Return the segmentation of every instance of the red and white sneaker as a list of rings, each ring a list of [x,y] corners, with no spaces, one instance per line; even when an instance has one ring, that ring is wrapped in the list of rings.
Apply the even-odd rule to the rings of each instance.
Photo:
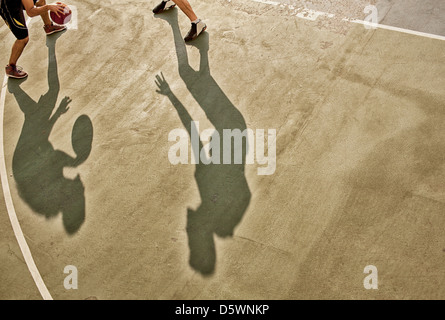
[[[47,36],[52,34],[66,30],[66,26],[61,26],[52,24],[50,25],[46,25],[43,27],[45,31]]]
[[[14,65],[13,66],[9,65],[7,65],[5,69],[6,74],[9,78],[22,79],[27,77],[29,75],[25,72],[24,72],[22,68]]]

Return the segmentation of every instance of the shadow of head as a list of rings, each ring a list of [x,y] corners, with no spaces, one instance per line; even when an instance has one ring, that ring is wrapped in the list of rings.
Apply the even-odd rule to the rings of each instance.
[[[66,197],[60,208],[63,218],[63,224],[66,231],[70,235],[77,232],[85,220],[85,202],[84,187],[79,175],[73,180],[65,179],[66,186],[69,193]],[[93,137],[93,126],[89,117],[85,115],[80,115],[73,126],[71,140],[73,149],[76,155],[73,166],[76,167],[85,161],[89,156],[91,152]]]
[[[62,214],[62,218],[64,227],[66,232],[70,235],[74,234],[79,230],[85,219],[85,210],[86,212],[85,204],[84,187],[81,181],[79,175],[73,180],[67,179],[65,183],[66,187],[69,192],[64,195],[64,200],[61,204],[60,210]]]
[[[216,251],[214,242],[213,227],[213,221],[210,220],[208,215],[204,215],[200,212],[200,209],[196,210],[188,209],[187,216],[187,224],[188,244],[190,249],[189,258],[189,263],[192,268],[200,273],[204,276],[211,276],[214,272],[216,261]]]

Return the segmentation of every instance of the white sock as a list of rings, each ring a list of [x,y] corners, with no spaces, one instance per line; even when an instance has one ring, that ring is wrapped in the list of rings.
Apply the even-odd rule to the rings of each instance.
[[[201,20],[199,18],[194,21],[191,22],[195,24],[196,24]]]

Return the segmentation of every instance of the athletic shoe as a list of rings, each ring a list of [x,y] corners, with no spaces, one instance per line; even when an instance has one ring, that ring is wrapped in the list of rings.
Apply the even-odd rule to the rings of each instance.
[[[11,78],[20,79],[26,78],[29,75],[25,72],[24,72],[22,68],[20,67],[15,66],[7,65],[5,69],[6,73],[7,76]]]
[[[156,6],[153,10],[154,15],[155,14],[158,14],[175,7],[176,5],[173,1],[169,0],[170,1],[161,1],[161,3]]]
[[[52,24],[50,25],[45,25],[44,28],[45,31],[47,36],[52,34],[66,30],[66,26],[61,26]]]
[[[205,23],[200,20],[196,23],[192,23],[191,25],[191,29],[190,30],[184,39],[186,43],[187,42],[191,41],[197,38],[202,32],[206,30],[207,27]]]

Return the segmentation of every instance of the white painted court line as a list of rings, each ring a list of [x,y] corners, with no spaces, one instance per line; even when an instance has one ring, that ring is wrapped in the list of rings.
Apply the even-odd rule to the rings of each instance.
[[[5,74],[0,95],[0,172],[1,180],[6,206],[14,233],[23,255],[27,266],[42,297],[46,300],[53,300],[42,278],[34,261],[28,245],[24,236],[19,222],[17,216],[11,196],[6,167],[4,148],[4,112],[6,92],[8,78]]]
[[[434,39],[445,41],[445,36],[441,36],[433,34],[416,31],[407,29],[390,26],[389,25],[377,24],[365,21],[359,20],[349,20],[345,19],[345,21],[348,21],[354,23],[361,24],[365,26],[368,26],[376,28],[384,29],[413,35],[424,37]]]
[[[377,28],[389,30],[397,32],[409,34],[433,39],[445,41],[445,36],[443,36],[407,29],[380,24],[373,23],[366,21],[354,19],[347,19],[345,18],[341,20],[353,23],[361,24],[365,26],[369,26],[373,28]],[[265,0],[250,0],[254,2],[277,6],[288,7],[293,10],[300,11],[295,15],[299,18],[314,21],[320,16],[324,16],[332,18],[336,15],[323,12],[321,12],[305,8],[296,8],[293,6],[288,4]]]
[[[22,231],[14,206],[10,190],[6,167],[6,163],[4,149],[4,115],[7,81],[8,83],[8,78],[5,74],[0,93],[0,173],[3,192],[7,210],[14,233],[28,268],[41,295],[44,300],[53,300],[53,299],[46,286],[42,278],[34,261],[30,250]],[[28,18],[26,22],[29,24],[32,18]]]
[[[264,0],[252,0],[252,1],[265,4],[275,5],[279,5],[281,3],[277,2]]]
[[[22,231],[12,200],[6,168],[4,149],[4,138],[3,134],[4,130],[4,109],[5,105],[6,89],[8,79],[5,75],[0,94],[0,172],[3,192],[8,213],[14,233],[19,245],[29,270],[42,297],[46,300],[51,300],[53,299],[46,286],[42,278],[34,261],[28,245]],[[350,22],[387,30],[410,34],[423,37],[445,41],[445,37],[433,34],[425,33],[412,30],[358,20],[341,19]],[[296,8],[301,11],[295,17],[313,21],[320,16],[325,16],[333,19],[334,15],[304,8]],[[265,0],[250,0],[254,2],[277,6],[290,6],[279,2]],[[103,9],[98,9],[93,15],[97,14]],[[27,20],[28,24],[30,19]]]

